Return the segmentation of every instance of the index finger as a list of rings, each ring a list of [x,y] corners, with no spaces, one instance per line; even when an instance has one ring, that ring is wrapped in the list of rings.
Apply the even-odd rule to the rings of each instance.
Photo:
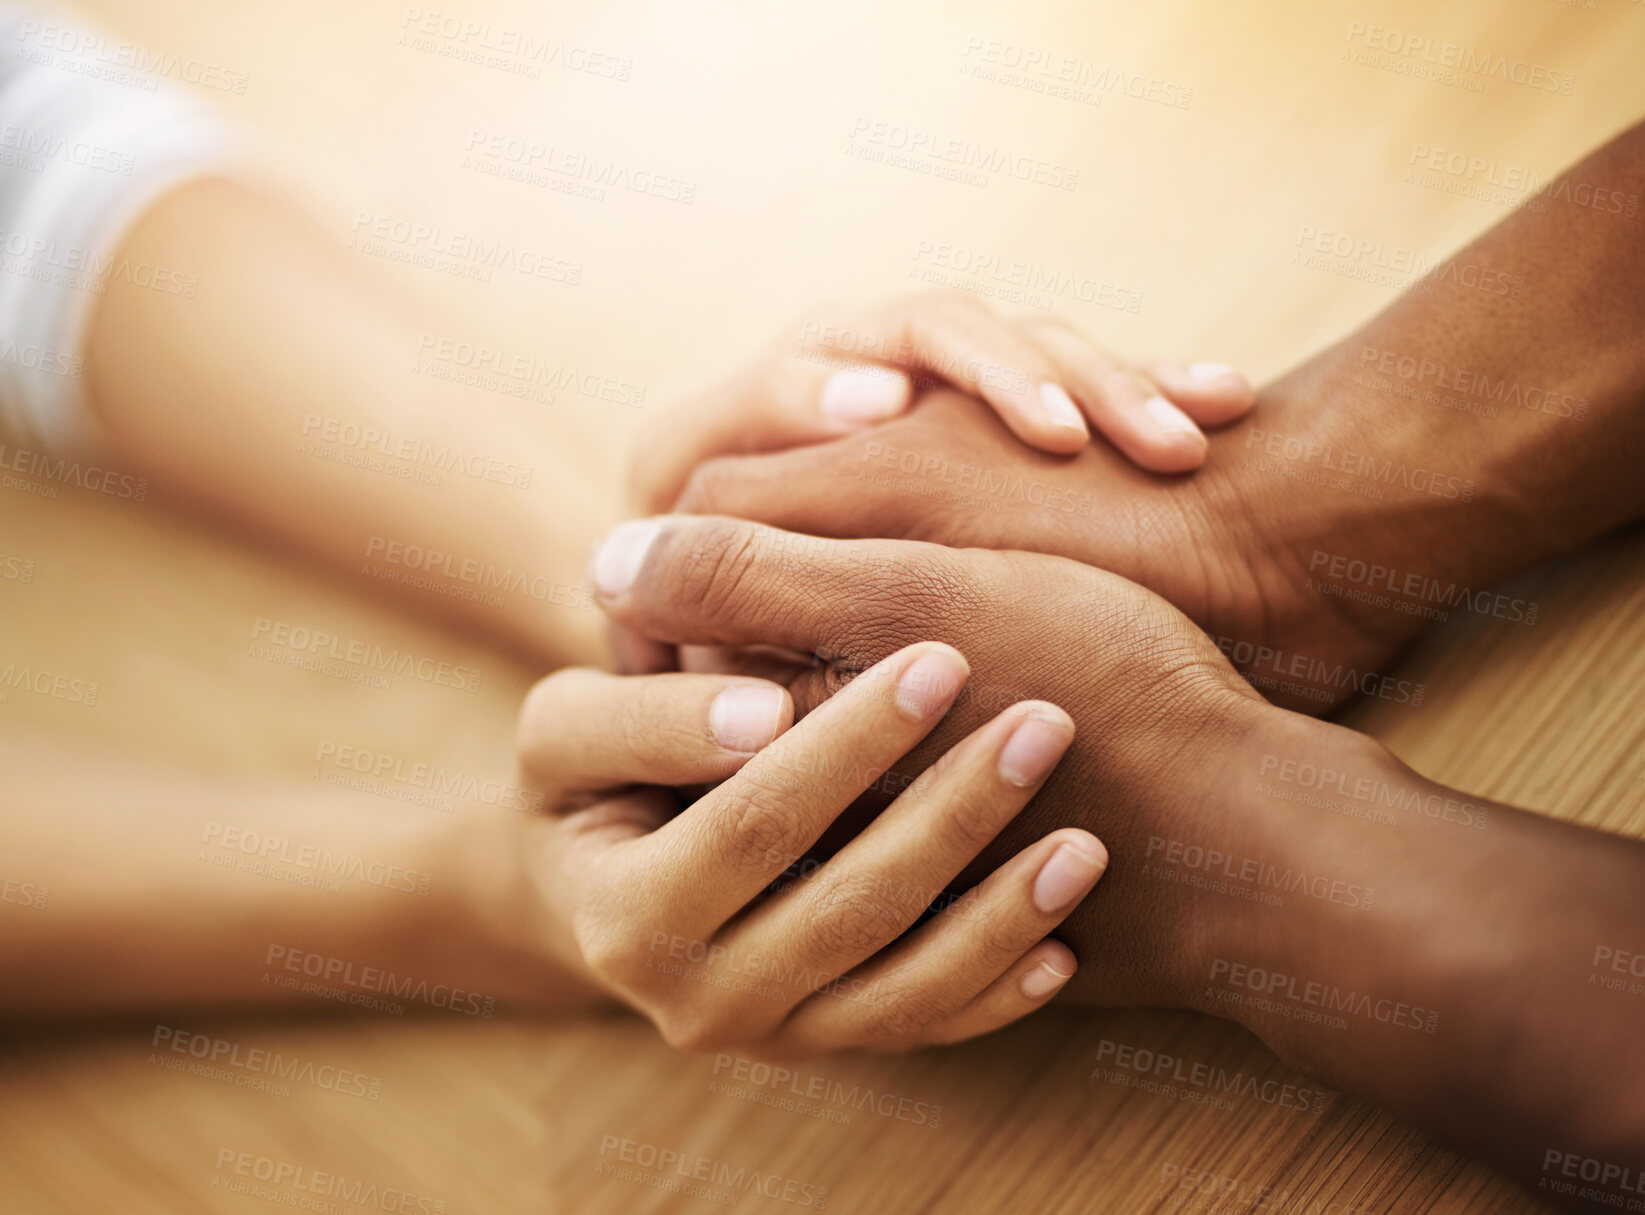
[[[835,819],[934,728],[954,701],[970,672],[962,655],[945,644],[928,642],[906,647],[878,663],[753,757],[737,774],[639,843],[642,859],[662,875],[652,896],[664,904],[660,922],[683,925],[706,936],[714,933],[811,848]]]

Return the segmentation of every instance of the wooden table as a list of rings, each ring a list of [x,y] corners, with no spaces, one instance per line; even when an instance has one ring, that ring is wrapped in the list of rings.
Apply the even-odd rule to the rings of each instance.
[[[450,293],[481,338],[575,360],[648,387],[647,409],[619,417],[557,405],[543,419],[608,476],[609,496],[569,524],[593,536],[615,517],[618,463],[634,426],[768,339],[776,322],[819,300],[872,298],[960,275],[967,259],[1024,260],[1078,286],[1026,303],[1068,313],[1122,352],[1190,352],[1273,374],[1386,303],[1403,279],[1359,277],[1376,256],[1298,258],[1306,233],[1331,232],[1432,261],[1502,215],[1517,196],[1414,170],[1436,149],[1547,175],[1645,112],[1645,4],[1457,3],[1085,5],[1034,13],[998,5],[667,3],[547,6],[492,0],[464,14],[552,45],[539,61],[501,49],[479,64],[405,5],[96,0],[95,15],[130,39],[245,76],[244,93],[208,94],[282,147],[343,241],[361,209],[512,239],[584,264],[581,284],[458,281],[399,267],[408,288]],[[1395,1119],[1341,1096],[1311,1107],[1112,1084],[1096,1066],[1121,1044],[1306,1087],[1242,1030],[1198,1016],[1134,1011],[1092,1016],[1053,1012],[966,1047],[896,1059],[828,1061],[781,1079],[667,1051],[643,1024],[446,1016],[269,1018],[199,1028],[379,1078],[377,1100],[300,1085],[286,1097],[171,1072],[151,1060],[151,1025],[8,1042],[0,1117],[0,1191],[6,1211],[251,1212],[300,1203],[317,1170],[346,1178],[340,1209],[596,1212],[817,1208],[856,1213],[1207,1211],[1289,1211],[1521,1211],[1537,1203]],[[346,588],[195,521],[73,493],[53,500],[0,491],[0,552],[36,562],[33,583],[0,582],[4,651],[103,680],[95,709],[28,695],[0,703],[0,721],[68,731],[115,749],[227,775],[306,775],[316,738],[340,737],[466,771],[507,773],[512,709],[536,672],[383,609]],[[1522,580],[1543,611],[1536,627],[1469,619],[1437,628],[1407,663],[1431,691],[1421,709],[1368,703],[1346,715],[1427,775],[1466,789],[1614,830],[1645,830],[1645,539],[1635,533]],[[486,669],[478,698],[416,683],[384,694],[245,657],[247,625],[258,616],[327,621]],[[692,201],[617,188],[598,199],[503,178],[470,159],[493,135],[624,160]],[[1569,94],[1467,73],[1449,83],[1417,78],[1373,25],[1571,74]],[[904,165],[892,153],[911,133],[1004,148],[1043,163],[1036,182],[993,170],[956,182]],[[665,1151],[687,1159],[704,1197],[646,1185]],[[286,1167],[267,1193],[235,1193],[240,1152],[254,1175]],[[1207,1170],[1215,1195],[1173,1185],[1188,1170]]]

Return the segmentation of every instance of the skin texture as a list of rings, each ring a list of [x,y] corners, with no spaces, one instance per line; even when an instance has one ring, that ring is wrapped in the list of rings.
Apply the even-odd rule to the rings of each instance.
[[[695,1052],[735,1049],[765,1057],[815,1056],[842,1049],[889,1049],[958,1041],[999,1027],[1042,1005],[1076,969],[1066,945],[1043,939],[1101,876],[1107,853],[1090,833],[1067,829],[1033,841],[941,913],[915,928],[929,904],[1030,799],[1073,736],[1067,714],[1042,702],[1015,705],[957,743],[845,849],[822,865],[799,865],[824,830],[875,776],[926,735],[962,691],[967,674],[965,659],[946,646],[924,642],[899,650],[791,730],[792,706],[780,688],[763,684],[776,705],[758,738],[740,736],[733,750],[712,735],[713,702],[735,682],[744,694],[761,686],[752,681],[688,674],[617,678],[586,670],[566,670],[538,684],[521,715],[520,750],[526,770],[546,787],[549,814],[525,822],[519,848],[526,874],[517,928],[563,968],[650,1018],[672,1045]],[[1067,848],[1085,863],[1076,883],[1059,887],[1051,906],[1041,906],[1039,876]],[[679,814],[668,792],[633,781],[720,784]],[[1024,734],[1033,735],[1034,770],[1010,780],[1001,761]]]
[[[1550,1150],[1627,1164],[1645,1152],[1645,1059],[1631,1002],[1597,983],[1594,942],[1627,939],[1645,919],[1645,845],[1530,815],[1424,781],[1367,738],[1263,702],[1184,615],[1133,583],[1063,558],[882,540],[826,542],[732,519],[676,516],[624,526],[622,544],[642,556],[601,581],[601,602],[620,624],[653,641],[696,646],[768,646],[816,658],[789,661],[786,679],[801,718],[911,636],[936,637],[967,655],[972,680],[940,726],[859,803],[859,825],[939,751],[986,714],[990,696],[1032,687],[1070,712],[1076,741],[1035,800],[977,860],[987,867],[1047,828],[1081,826],[1100,834],[1113,857],[1105,878],[1059,930],[1081,963],[1065,994],[1075,1002],[1184,1006],[1241,1021],[1288,1061],[1396,1111],[1533,1184],[1550,1173]]]

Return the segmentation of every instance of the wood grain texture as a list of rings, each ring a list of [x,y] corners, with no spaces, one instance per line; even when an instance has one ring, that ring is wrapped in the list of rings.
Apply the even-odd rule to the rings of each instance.
[[[1504,203],[1407,181],[1414,143],[1550,174],[1645,112],[1645,4],[1598,0],[1596,9],[1547,2],[1081,5],[1032,12],[1005,5],[747,4],[476,5],[462,15],[633,61],[627,82],[546,65],[537,78],[406,44],[406,5],[98,0],[89,11],[131,40],[247,73],[247,91],[215,100],[275,141],[342,243],[360,209],[518,241],[586,266],[576,289],[510,275],[482,283],[376,262],[411,290],[451,297],[477,339],[563,358],[648,387],[644,410],[609,412],[570,396],[541,409],[541,422],[608,475],[608,494],[565,523],[592,538],[616,517],[622,452],[635,429],[822,299],[867,299],[917,286],[937,244],[1023,260],[1142,297],[1136,312],[1068,296],[1045,301],[1125,353],[1186,351],[1274,374],[1382,306],[1402,283],[1368,281],[1339,258],[1314,267],[1295,260],[1304,226],[1416,251],[1431,262],[1507,212]],[[1306,1112],[1251,1098],[1143,1091],[1093,1074],[1104,1038],[1310,1089],[1241,1029],[1190,1015],[1132,1011],[1088,1015],[1053,1012],[961,1049],[803,1066],[793,1086],[823,1098],[776,1107],[783,1085],[727,1092],[728,1067],[671,1053],[639,1022],[425,1016],[166,1021],[380,1078],[375,1101],[298,1084],[287,1097],[167,1070],[152,1059],[153,1018],[124,1029],[14,1035],[0,1054],[0,1190],[7,1211],[256,1212],[301,1198],[290,1183],[250,1196],[225,1189],[224,1149],[428,1198],[450,1211],[673,1212],[724,1205],[611,1174],[610,1135],[827,1191],[826,1210],[856,1214],[1250,1211],[1310,1212],[1524,1212],[1537,1202],[1390,1116],[1339,1095]],[[8,483],[0,492],[0,552],[36,562],[32,583],[0,582],[0,652],[101,683],[93,709],[13,691],[0,722],[68,731],[114,749],[230,776],[307,778],[316,742],[331,738],[478,773],[508,773],[513,708],[535,675],[471,641],[389,613],[373,598],[155,502],[134,507],[67,489],[53,500]],[[1401,670],[1429,689],[1420,709],[1372,701],[1344,715],[1433,779],[1601,828],[1645,833],[1645,537],[1635,532],[1521,579],[1542,610],[1535,627],[1474,618],[1440,624]],[[312,624],[481,667],[478,696],[409,682],[380,691],[264,663],[246,653],[257,617]],[[602,200],[482,174],[464,162],[472,132],[499,132],[619,160],[696,183],[690,205],[610,189]],[[1002,145],[1080,173],[1071,192],[995,175],[973,186],[862,158],[858,119]],[[1355,58],[1354,22],[1390,27],[1573,73],[1569,96],[1487,79],[1440,84]],[[974,73],[994,38],[1170,87],[1181,106],[1103,91],[1061,99],[1018,72]],[[1208,1169],[1233,1187],[1213,1198],[1171,1188],[1173,1169]],[[804,1210],[803,1202],[739,1193],[739,1209]],[[339,1210],[374,1210],[360,1189]]]

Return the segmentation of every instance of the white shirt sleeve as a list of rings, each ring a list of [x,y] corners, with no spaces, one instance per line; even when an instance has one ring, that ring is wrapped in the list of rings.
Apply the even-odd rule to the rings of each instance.
[[[92,431],[83,395],[83,341],[93,305],[111,275],[154,275],[157,268],[117,265],[118,247],[132,224],[159,196],[191,178],[223,172],[237,160],[238,142],[229,123],[154,77],[120,65],[117,44],[95,30],[29,7],[0,0],[0,426],[48,451],[77,447]]]

